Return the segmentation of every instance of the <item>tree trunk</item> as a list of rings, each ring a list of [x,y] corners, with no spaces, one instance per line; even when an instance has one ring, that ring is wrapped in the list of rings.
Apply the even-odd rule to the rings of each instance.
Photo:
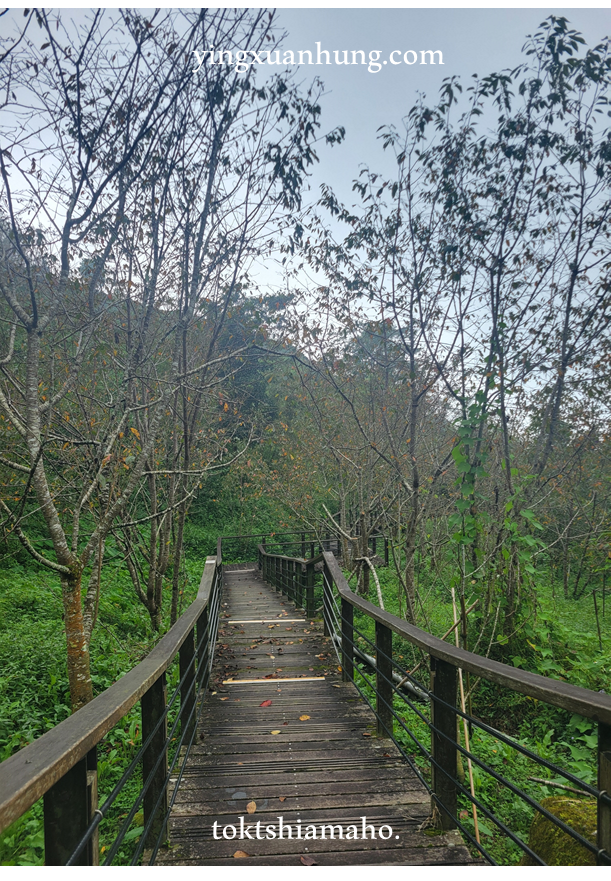
[[[87,641],[81,599],[81,571],[70,576],[63,576],[61,581],[65,628],[67,647],[67,662],[71,704],[73,713],[92,700],[93,696],[90,668],[89,646]]]

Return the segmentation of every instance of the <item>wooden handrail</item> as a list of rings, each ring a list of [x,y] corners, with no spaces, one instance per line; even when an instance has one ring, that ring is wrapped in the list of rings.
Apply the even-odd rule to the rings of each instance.
[[[309,565],[315,564],[320,562],[324,562],[324,556],[321,554],[313,558],[305,558],[291,557],[284,555],[271,552],[266,549],[263,545],[259,545],[258,548],[259,553],[263,556],[273,557],[277,559],[294,561]]]
[[[611,726],[611,695],[576,686],[504,664],[453,646],[425,631],[382,610],[353,592],[334,556],[324,551],[323,557],[341,597],[378,622],[436,658],[498,684],[569,711]]]
[[[146,658],[113,685],[73,715],[0,764],[0,832],[7,828],[37,801],[61,778],[84,757],[140,699],[168,668],[209,602],[218,561],[218,557],[208,557],[203,572],[197,597],[176,623],[159,642]]]

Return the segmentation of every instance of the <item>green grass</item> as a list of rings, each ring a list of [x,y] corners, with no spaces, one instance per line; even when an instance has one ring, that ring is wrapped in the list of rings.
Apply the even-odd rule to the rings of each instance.
[[[611,630],[608,626],[603,634],[603,650],[599,645],[592,599],[586,596],[577,601],[554,595],[543,571],[537,586],[538,613],[527,622],[522,632],[507,647],[497,646],[496,653],[507,663],[595,690],[608,687],[611,668]],[[473,712],[479,718],[502,731],[538,755],[551,761],[590,784],[596,782],[596,723],[483,681],[474,694]],[[532,781],[528,777],[540,777],[564,784],[567,780],[543,768],[508,745],[474,726],[471,735],[471,750],[481,760],[537,801],[549,796],[562,794],[562,790]],[[473,763],[475,795],[522,840],[527,841],[534,810],[511,790]],[[424,627],[424,618],[435,635],[442,636],[453,623],[451,595],[445,585],[425,578],[420,582],[425,601],[419,624]],[[478,819],[482,844],[501,865],[515,865],[523,852],[480,812]],[[401,700],[395,697],[395,710],[407,728],[426,748],[430,750],[430,733],[425,723]],[[401,605],[397,595],[397,576],[391,568],[378,570],[386,611],[399,615]],[[426,779],[430,779],[430,763],[419,751],[412,738],[396,720],[393,731],[397,740],[416,763]],[[410,643],[394,635],[393,654],[401,665],[411,670],[422,658]],[[367,640],[375,641],[374,621],[355,610],[355,624],[364,636],[356,637],[363,650],[370,654],[375,652]],[[474,828],[470,800],[459,795],[460,820],[473,834]],[[428,666],[426,662],[416,675],[428,686]],[[377,604],[375,585],[371,583],[369,599]],[[462,760],[466,777],[463,785],[468,788],[467,762]],[[428,718],[428,706],[418,705],[422,713]],[[373,692],[365,686],[364,690],[373,698]]]
[[[0,761],[5,759],[40,736],[71,714],[59,583],[48,572],[14,563],[0,571]],[[147,655],[159,637],[151,631],[148,613],[137,600],[128,574],[110,562],[103,570],[99,617],[90,645],[92,680],[95,694],[100,694]],[[136,705],[107,735],[98,746],[99,795],[100,803],[112,789],[141,742],[139,705]],[[0,865],[43,865],[42,802],[38,802],[0,837]],[[141,785],[139,767],[119,797],[109,817],[100,827],[100,844],[104,851],[109,847]],[[187,580],[181,600],[183,611],[196,596],[205,559],[193,554],[186,566]],[[120,865],[127,860],[137,840],[135,829],[142,825],[141,809],[130,831],[127,843],[120,851],[115,862]],[[169,624],[170,589],[164,595],[164,620]]]
[[[70,711],[59,583],[48,573],[9,557],[0,571],[0,756],[3,760],[66,718]],[[608,687],[611,664],[611,601],[601,622],[604,651],[600,651],[591,595],[576,601],[553,595],[544,571],[539,573],[537,613],[511,645],[503,649],[505,662],[597,690]],[[596,732],[591,722],[482,682],[474,697],[474,713],[585,780],[594,781]],[[104,566],[99,617],[91,645],[91,666],[95,694],[100,693],[148,654],[158,637],[151,632],[148,614],[135,597],[129,576],[119,566],[119,558],[109,554],[109,562]],[[139,712],[137,705],[103,740],[98,749],[100,801],[111,790],[140,743]],[[0,837],[0,865],[43,865],[42,806],[39,801]],[[473,747],[477,755],[539,799],[559,791],[527,780],[528,776],[549,776],[513,750],[474,728]],[[217,532],[212,519],[187,525],[185,575],[180,611],[184,611],[197,593],[205,558],[215,552]],[[533,811],[481,770],[475,769],[476,791],[520,836],[527,837]],[[419,577],[424,609],[420,623],[440,637],[453,622],[448,578],[434,578],[423,568]],[[121,794],[109,818],[101,825],[101,847],[107,852],[141,784],[139,769]],[[514,864],[521,853],[481,817],[482,841],[501,863]],[[390,567],[378,569],[387,611],[402,616],[405,609],[398,596],[396,576]],[[429,728],[399,701],[396,709],[427,748],[430,742]],[[394,637],[395,658],[409,670],[422,658],[407,642]],[[120,864],[128,861],[143,822],[140,810],[116,861]],[[357,613],[354,622],[368,639],[374,640],[373,621]],[[396,737],[413,756],[417,755],[413,741],[396,723]],[[463,799],[460,805],[464,824],[472,824],[469,804]],[[248,528],[263,532],[268,509]],[[164,621],[169,622],[170,589],[164,592]],[[425,777],[431,773],[425,757],[416,759]],[[228,547],[228,556],[243,557],[242,549]],[[428,685],[428,666],[422,665],[419,674]],[[321,580],[319,576],[316,589],[317,605],[321,605]],[[370,598],[375,601],[375,586],[372,580]],[[371,646],[365,643],[362,648],[372,655]]]

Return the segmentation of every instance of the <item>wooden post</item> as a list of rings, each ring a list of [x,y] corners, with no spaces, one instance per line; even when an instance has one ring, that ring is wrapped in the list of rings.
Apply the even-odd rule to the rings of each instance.
[[[306,616],[310,618],[314,617],[315,613],[315,602],[314,593],[315,579],[314,564],[309,562],[306,566]]]
[[[296,605],[298,597],[297,596],[297,562],[293,559],[290,566],[290,577],[291,595],[291,599]]]
[[[353,606],[349,601],[342,598],[341,603],[341,608],[342,620],[341,624],[342,644],[342,679],[345,681],[353,680],[354,676],[353,647],[354,634],[353,631]]]
[[[305,558],[306,551],[305,542],[305,533],[301,533],[301,558]]]
[[[604,723],[599,723],[598,728],[598,789],[605,792],[607,796],[611,798],[611,726]],[[604,849],[611,858],[611,806],[604,803],[599,798],[597,810],[597,848]],[[601,854],[598,860],[598,865],[609,866],[609,859],[604,859]]]
[[[196,626],[197,663],[197,678],[199,682],[203,673],[203,667],[207,664],[208,656],[208,638],[206,633],[208,625],[208,606],[202,612],[198,619]]]
[[[165,835],[166,814],[168,810],[168,803],[166,777],[168,768],[166,742],[167,734],[167,716],[153,737],[149,746],[144,753],[142,765],[143,783],[147,780],[161,754],[161,761],[154,772],[152,779],[143,801],[144,822],[145,826],[152,816],[153,820],[146,841],[146,847],[154,847],[160,834],[163,843]],[[165,673],[164,672],[142,697],[141,701],[142,723],[142,736],[143,742],[147,739],[165,711],[167,694]]]
[[[388,568],[389,562],[389,541],[387,537],[385,537],[384,540],[384,552],[385,566],[387,566]]]
[[[375,556],[377,551],[377,537],[373,535],[372,540],[372,555]]]
[[[439,767],[432,763],[432,790],[437,797],[440,810],[440,823],[443,830],[455,828],[454,818],[457,812],[457,793],[456,784],[457,768],[456,727],[456,713],[432,699],[431,704],[431,723],[439,732],[431,730],[431,755]],[[452,707],[456,707],[457,672],[455,666],[431,656],[431,690],[434,696]],[[432,807],[437,803],[433,800]]]
[[[393,699],[392,676],[392,631],[384,625],[376,621],[375,627],[376,639],[376,684],[377,714],[378,718],[377,725],[378,735],[382,737],[390,737],[393,730],[393,717],[392,713]]]
[[[300,592],[300,606],[305,612],[307,605],[307,566],[304,558],[304,562],[301,563],[300,576],[300,584],[299,588]]]
[[[44,842],[46,866],[64,866],[82,838],[90,822],[90,812],[88,802],[87,771],[87,756],[65,773],[44,795]],[[88,865],[88,848],[84,848],[75,864],[81,866]]]
[[[181,689],[181,730],[184,735],[183,742],[188,744],[193,736],[195,725],[195,638],[194,629],[191,629],[179,651],[179,674],[182,682]]]
[[[88,824],[94,819],[95,812],[98,808],[98,777],[97,754],[97,746],[94,746],[88,753],[86,758],[87,766],[87,787],[88,809]],[[87,844],[86,850],[87,854],[87,865],[94,866],[99,866],[99,827],[98,825],[92,834]]]
[[[323,565],[323,624],[325,636],[331,636],[334,630],[332,622],[331,613],[333,598],[333,578],[325,562]]]

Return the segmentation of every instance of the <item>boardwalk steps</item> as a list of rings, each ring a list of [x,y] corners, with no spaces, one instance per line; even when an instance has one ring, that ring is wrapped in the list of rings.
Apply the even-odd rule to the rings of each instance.
[[[171,847],[158,851],[156,865],[299,865],[311,858],[319,865],[456,865],[472,862],[458,832],[439,834],[418,830],[430,814],[430,797],[389,740],[375,737],[375,718],[351,684],[342,682],[331,640],[323,636],[321,625],[306,617],[264,583],[253,565],[226,571],[220,629],[211,691],[202,711],[197,743],[191,753],[169,822]],[[364,824],[374,827],[376,837],[362,838]],[[253,838],[239,839],[241,821]],[[321,827],[340,824],[343,831],[326,829],[322,839]],[[317,839],[303,837],[313,825],[316,829]],[[277,838],[267,838],[267,826],[273,826]],[[282,841],[278,837],[280,817],[284,826]],[[223,838],[223,828],[229,836],[236,827],[236,838]],[[254,801],[257,810],[249,814],[247,806]],[[249,857],[233,857],[240,850]]]

